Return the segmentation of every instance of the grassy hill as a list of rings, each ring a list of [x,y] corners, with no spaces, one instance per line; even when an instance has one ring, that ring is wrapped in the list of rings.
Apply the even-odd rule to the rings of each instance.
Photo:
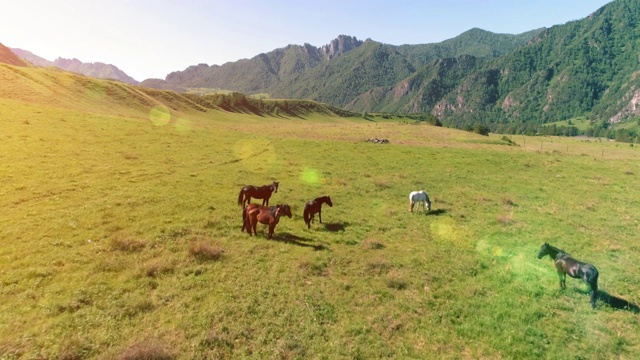
[[[344,358],[635,358],[640,356],[640,326],[636,314],[622,305],[640,303],[636,264],[640,251],[636,240],[640,149],[626,145],[545,137],[487,137],[415,122],[339,116],[321,104],[307,112],[254,111],[273,103],[246,102],[245,97],[198,97],[85,78],[64,72],[0,65],[0,262],[0,359],[141,359],[247,358],[264,359]],[[240,188],[245,184],[264,185],[276,179],[281,184],[271,203],[289,203],[295,216],[281,219],[270,241],[262,225],[256,238],[240,232],[241,210],[236,201]],[[562,291],[551,261],[534,257],[545,240],[594,265],[600,270],[600,297],[597,310],[591,310],[584,285],[570,278]],[[335,206],[323,208],[323,221],[307,229],[301,217],[304,201],[329,194]],[[409,191],[426,189],[434,205],[430,213],[406,211]],[[370,136],[390,139],[386,146],[364,142]],[[313,105],[273,100],[298,110]]]

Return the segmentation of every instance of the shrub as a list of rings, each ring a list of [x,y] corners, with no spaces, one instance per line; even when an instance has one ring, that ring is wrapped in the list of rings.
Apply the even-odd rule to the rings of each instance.
[[[116,250],[127,252],[136,252],[141,250],[145,247],[145,243],[143,241],[136,239],[127,237],[125,238],[116,238],[111,241],[111,249]]]
[[[473,132],[485,136],[488,136],[490,131],[490,130],[486,125],[482,124],[478,124],[474,127]]]
[[[382,258],[378,258],[378,259],[371,260],[367,265],[367,273],[373,275],[380,275],[388,272],[391,268],[392,267],[386,259]]]
[[[381,243],[378,242],[374,240],[366,239],[362,244],[363,248],[371,250],[376,250],[383,249],[385,246]]]
[[[215,261],[220,259],[224,251],[221,247],[214,245],[209,244],[203,241],[199,241],[197,242],[191,243],[189,250],[190,255],[201,261],[206,261],[211,260]]]
[[[157,341],[153,340],[151,341],[145,341],[137,343],[124,350],[116,359],[121,360],[171,360],[176,359],[176,355],[171,352],[166,345],[161,344]]]

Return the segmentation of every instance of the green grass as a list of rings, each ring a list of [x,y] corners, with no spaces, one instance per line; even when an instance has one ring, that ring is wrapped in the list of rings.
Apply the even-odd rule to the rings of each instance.
[[[578,128],[578,130],[582,131],[586,131],[591,125],[589,119],[588,119],[584,117],[577,117],[571,119],[559,121],[554,122],[545,124],[545,126],[553,125],[554,124],[558,126],[574,126]]]
[[[502,139],[429,126],[310,115],[304,118],[261,117],[215,111],[188,111],[188,106],[177,102],[166,121],[156,121],[149,106],[112,102],[115,112],[80,95],[74,106],[39,100],[19,85],[29,99],[0,99],[0,299],[0,359],[48,358],[55,359],[334,358],[635,358],[640,356],[640,325],[636,314],[598,302],[598,309],[591,310],[584,284],[569,278],[566,290],[560,290],[552,261],[535,257],[541,244],[546,241],[598,266],[601,291],[639,305],[637,211],[640,204],[638,149],[605,142],[595,143],[571,139],[510,137],[517,146],[508,146]],[[244,184],[262,185],[279,180],[280,188],[270,202],[290,204],[295,216],[281,219],[273,240],[266,240],[266,226],[259,226],[257,238],[240,232],[242,211],[235,201]],[[323,224],[315,223],[307,230],[301,215],[304,201],[330,194],[335,206],[323,208]],[[407,212],[409,191],[426,189],[434,205],[431,214]],[[381,145],[364,142],[369,137],[389,138],[390,144]]]

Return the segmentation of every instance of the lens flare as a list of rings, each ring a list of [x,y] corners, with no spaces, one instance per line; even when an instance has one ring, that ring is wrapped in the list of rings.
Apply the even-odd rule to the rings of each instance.
[[[149,118],[153,125],[160,127],[168,124],[171,119],[171,115],[169,109],[161,106],[154,106],[149,113]]]
[[[304,168],[300,174],[300,179],[304,184],[314,186],[318,186],[322,184],[323,180],[321,174],[316,169],[310,168]]]
[[[492,250],[493,257],[494,256],[499,257],[501,256],[503,252],[502,248],[498,246],[494,246]]]
[[[250,140],[239,140],[234,146],[234,153],[239,160],[249,171],[257,173],[264,173],[270,170],[277,160],[277,154],[275,148],[271,142],[265,139],[254,139]]]

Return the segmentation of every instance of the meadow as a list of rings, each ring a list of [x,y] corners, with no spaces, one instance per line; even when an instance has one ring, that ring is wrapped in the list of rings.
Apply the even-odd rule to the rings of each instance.
[[[561,138],[484,136],[417,123],[311,114],[302,117],[262,116],[213,110],[195,111],[179,106],[166,92],[146,102],[101,89],[120,87],[132,95],[142,90],[63,74],[25,70],[19,79],[3,67],[0,82],[0,298],[0,358],[5,359],[373,359],[377,358],[426,359],[632,359],[640,357],[640,319],[633,307],[640,303],[638,224],[640,149],[627,144]],[[241,231],[241,209],[236,200],[242,185],[266,185],[275,180],[281,183],[270,202],[290,204],[294,218],[282,218],[271,241],[266,239],[266,227],[261,225],[255,238]],[[561,291],[551,259],[535,257],[545,241],[595,265],[600,271],[600,296],[597,309],[590,308],[587,286],[572,278]],[[323,224],[316,222],[308,230],[302,219],[303,202],[329,194],[335,206],[323,208]],[[432,211],[408,213],[408,192],[424,188],[432,199]],[[368,144],[370,137],[387,138],[391,144]]]

